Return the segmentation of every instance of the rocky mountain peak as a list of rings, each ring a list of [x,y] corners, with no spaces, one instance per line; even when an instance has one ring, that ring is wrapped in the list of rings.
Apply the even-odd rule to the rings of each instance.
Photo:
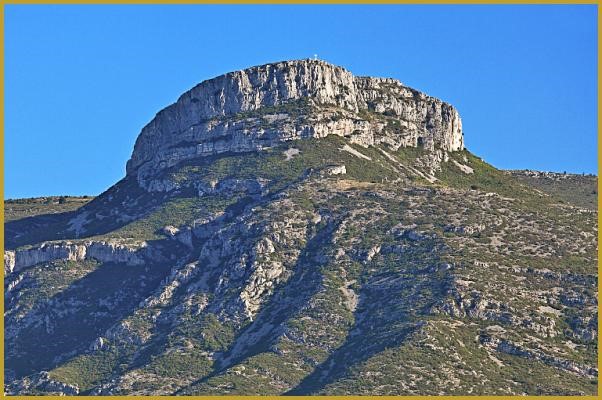
[[[456,109],[450,105],[404,85],[398,80],[387,78],[357,77],[347,70],[320,60],[305,59],[267,64],[229,73],[204,81],[182,95],[175,103],[160,111],[139,135],[132,156],[127,165],[127,175],[136,175],[140,182],[162,170],[189,159],[228,152],[256,151],[273,146],[279,142],[307,138],[321,138],[330,135],[342,136],[365,147],[385,142],[391,148],[419,146],[432,150],[456,151],[464,148],[461,120]]]

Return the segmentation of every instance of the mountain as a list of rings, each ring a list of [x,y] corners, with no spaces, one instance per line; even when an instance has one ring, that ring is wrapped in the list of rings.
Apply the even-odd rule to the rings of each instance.
[[[5,385],[8,394],[153,395],[261,394],[580,395],[597,395],[597,220],[596,177],[498,170],[465,149],[460,116],[454,107],[391,79],[354,76],[346,69],[317,60],[297,60],[257,66],[202,82],[159,113],[139,134],[124,178],[98,197],[25,199],[6,201],[5,244]]]

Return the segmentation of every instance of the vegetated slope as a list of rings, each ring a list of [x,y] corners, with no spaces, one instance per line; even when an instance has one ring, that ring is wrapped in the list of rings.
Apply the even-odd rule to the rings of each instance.
[[[466,152],[452,153],[433,184],[405,170],[427,153],[417,149],[386,150],[348,145],[343,138],[297,141],[264,152],[220,157],[177,167],[164,173],[183,187],[134,220],[102,235],[104,239],[161,241],[166,253],[180,258],[142,266],[60,261],[37,265],[6,277],[12,288],[7,294],[7,365],[16,379],[11,387],[27,393],[64,390],[57,381],[91,394],[222,394],[227,393],[362,394],[591,394],[596,392],[596,214],[557,202],[532,190]],[[190,247],[159,232],[166,225],[194,227],[195,234]],[[185,187],[205,181],[223,189],[201,196]],[[341,150],[347,145],[369,159]],[[42,370],[50,371],[44,379],[34,374]],[[332,175],[343,164],[347,173]],[[474,170],[465,174],[456,163]],[[111,190],[95,201],[112,196]]]
[[[597,210],[598,200],[598,181],[597,176],[593,175],[563,173],[545,172],[526,170],[507,171],[521,181],[543,192],[553,196],[563,201],[588,209]]]
[[[4,213],[4,217],[5,221],[10,221],[36,216],[42,214],[52,214],[70,212],[76,210],[93,199],[89,196],[78,197],[80,196],[50,196],[48,197],[18,199],[9,199],[5,200]]]
[[[339,67],[307,60],[258,67],[216,78],[189,91],[142,130],[124,179],[80,208],[42,211],[43,203],[27,210],[27,217],[5,223],[5,384],[10,394],[156,395],[177,394],[490,394],[597,394],[597,212],[536,189],[511,174],[496,169],[464,149],[458,113],[452,107],[391,80],[354,77]]]

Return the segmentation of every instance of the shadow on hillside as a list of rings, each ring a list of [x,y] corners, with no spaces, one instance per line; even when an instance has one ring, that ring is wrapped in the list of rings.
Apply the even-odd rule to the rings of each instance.
[[[293,275],[273,296],[267,305],[263,307],[252,323],[247,326],[236,338],[229,349],[219,361],[213,373],[200,379],[175,393],[176,395],[187,389],[201,384],[223,372],[240,361],[269,350],[271,343],[280,333],[279,326],[293,315],[297,314],[316,293],[320,289],[321,279],[320,266],[315,264],[314,258],[323,244],[330,242],[339,224],[338,222],[330,222],[309,239],[305,248],[295,264]],[[272,329],[264,329],[269,325]],[[253,345],[248,346],[251,341]]]
[[[283,394],[286,395],[314,395],[329,384],[349,375],[351,368],[390,348],[399,347],[409,336],[423,325],[433,306],[445,298],[452,281],[451,273],[437,274],[425,266],[413,269],[410,261],[408,268],[400,279],[399,273],[388,272],[371,277],[360,289],[358,305],[354,314],[355,322],[344,343],[332,353],[323,363],[319,365],[294,388]],[[421,250],[430,253],[432,248],[430,246]],[[439,260],[433,260],[435,264]],[[372,307],[378,304],[378,308]]]
[[[20,246],[37,243],[48,240],[71,239],[62,232],[53,231],[53,227],[66,227],[69,220],[76,217],[78,210],[68,212],[37,215],[7,222],[4,224],[5,244],[5,249],[13,249]]]
[[[14,339],[7,338],[5,344],[6,368],[13,370],[17,378],[43,370],[48,370],[65,361],[74,355],[87,350],[90,343],[103,334],[110,327],[131,313],[144,298],[148,297],[170,271],[172,265],[168,262],[137,266],[130,266],[114,263],[104,263],[46,301],[41,300],[21,321],[34,321],[30,326],[20,331]],[[149,246],[161,247],[167,245],[166,240],[149,242]]]
[[[172,198],[181,196],[190,197],[198,197],[198,191],[193,186],[181,188],[171,192],[149,192],[139,186],[135,179],[131,177],[126,177],[98,196],[77,210],[60,213],[43,214],[12,221],[6,222],[4,226],[5,240],[5,249],[14,249],[21,246],[39,244],[45,241],[60,240],[72,240],[107,234],[144,217]],[[283,192],[292,185],[298,184],[306,179],[312,171],[304,171],[301,175],[291,179],[283,184],[279,180],[272,181],[266,196],[259,193],[248,193],[248,198],[229,207],[225,211],[234,215],[241,213],[253,200],[258,205],[265,204]],[[230,156],[226,154],[212,157],[200,163],[184,163],[170,169],[175,171],[183,166],[189,165],[206,165],[212,161]],[[84,230],[77,232],[76,227],[78,222],[86,221],[82,226]],[[235,172],[232,177],[237,177]]]
[[[38,244],[46,241],[79,239],[109,233],[143,217],[167,200],[168,196],[164,193],[149,193],[138,186],[133,178],[124,178],[106,191],[75,211],[37,215],[4,223],[5,243],[5,249],[13,249],[21,246]],[[78,233],[75,227],[78,218],[85,221],[85,231]],[[115,217],[125,215],[136,216],[131,219],[120,219]]]

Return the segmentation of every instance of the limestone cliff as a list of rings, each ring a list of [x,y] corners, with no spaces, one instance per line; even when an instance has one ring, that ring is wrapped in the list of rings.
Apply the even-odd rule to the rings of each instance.
[[[124,263],[128,265],[138,265],[143,264],[146,256],[145,252],[147,247],[145,242],[136,246],[130,246],[119,244],[114,242],[98,241],[87,241],[78,243],[69,242],[51,243],[42,243],[41,245],[26,249],[8,250],[4,252],[4,259],[5,275],[34,265],[55,260],[64,260],[79,261],[92,258],[102,262],[109,262]]]
[[[220,153],[259,150],[288,140],[335,135],[348,137],[352,142],[367,146],[384,143],[395,149],[404,146],[422,146],[428,149],[439,148],[447,152],[464,149],[461,119],[456,109],[448,104],[410,88],[395,79],[364,77],[356,77],[344,68],[318,60],[297,60],[269,64],[229,73],[203,82],[182,95],[177,102],[159,112],[151,122],[143,128],[136,142],[132,156],[127,165],[127,175],[136,175],[141,182],[154,173],[187,159]]]

